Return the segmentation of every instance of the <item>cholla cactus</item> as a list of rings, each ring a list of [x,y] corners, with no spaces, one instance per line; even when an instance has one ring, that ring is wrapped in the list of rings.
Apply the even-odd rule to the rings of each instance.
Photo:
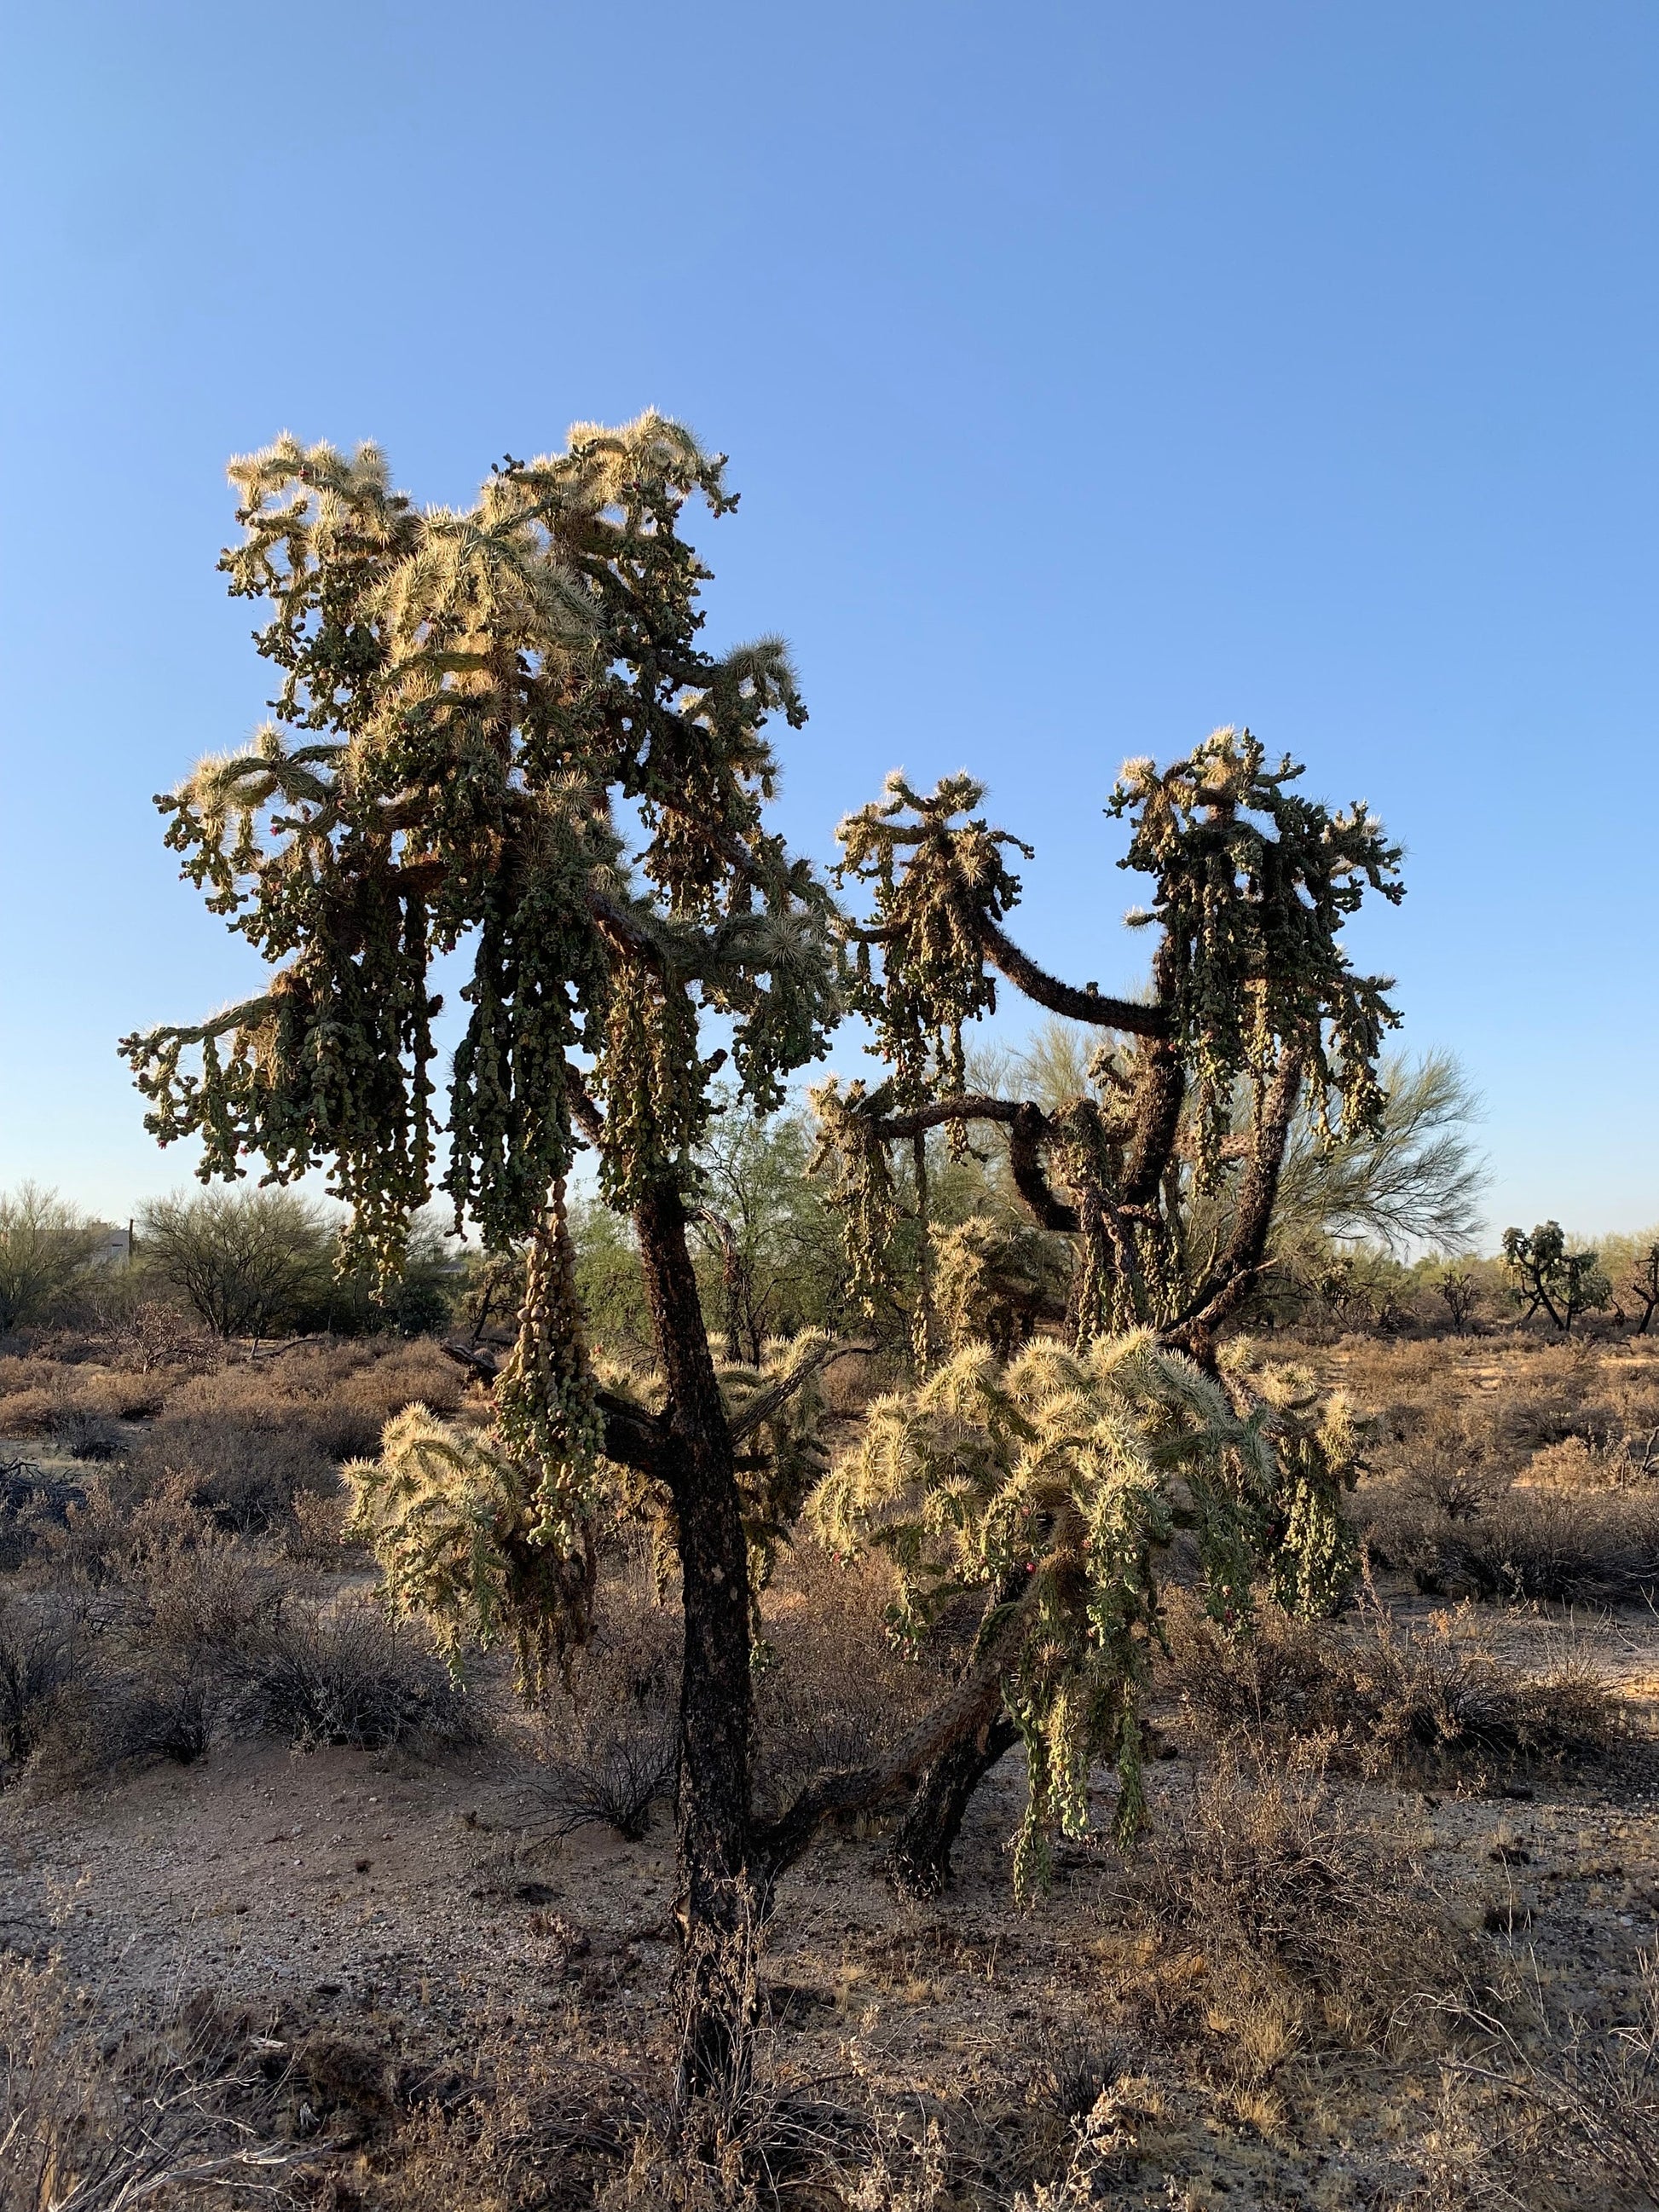
[[[1115,1759],[1121,1780],[1117,1832],[1129,1837],[1142,1820],[1140,1701],[1160,1632],[1158,1565],[1179,1528],[1192,1532],[1203,1565],[1205,1604],[1228,1627],[1248,1625],[1256,1572],[1265,1564],[1289,1601],[1325,1606],[1343,1553],[1335,1492],[1352,1471],[1352,1424],[1340,1409],[1310,1427],[1294,1379],[1273,1378],[1241,1413],[1220,1383],[1144,1332],[1095,1340],[1079,1354],[1043,1340],[1006,1362],[983,1345],[969,1346],[916,1389],[877,1400],[860,1441],[814,1492],[809,1511],[823,1540],[844,1557],[872,1547],[891,1556],[901,1578],[893,1632],[919,1643],[945,1602],[969,1589],[990,1592],[979,1642],[1002,1666],[1004,1698],[1027,1745],[1031,1786],[1014,1866],[1022,1896],[1043,1879],[1050,1836],[1087,1828],[1087,1771],[1096,1759]]]
[[[1287,759],[1270,771],[1255,738],[1228,726],[1162,773],[1149,760],[1128,763],[1106,806],[1132,825],[1125,865],[1155,878],[1152,904],[1127,919],[1158,929],[1149,996],[1116,999],[1048,975],[1009,939],[1003,924],[1021,888],[1002,858],[1014,840],[976,813],[983,787],[960,775],[923,794],[892,776],[884,799],[842,823],[843,875],[869,886],[872,911],[847,932],[858,948],[856,1004],[870,1018],[891,1076],[871,1091],[829,1086],[816,1095],[826,1161],[836,1164],[852,1265],[860,1286],[879,1271],[893,1223],[889,1149],[942,1127],[958,1147],[970,1123],[1005,1128],[1012,1184],[1039,1227],[1076,1238],[1072,1340],[1145,1325],[1212,1365],[1218,1331],[1261,1275],[1291,1123],[1304,1112],[1327,1139],[1376,1126],[1383,1104],[1376,1064],[1385,1030],[1397,1021],[1384,979],[1353,971],[1339,938],[1368,889],[1396,901],[1398,855],[1362,803],[1335,815],[1288,790],[1301,770]],[[1048,1012],[1134,1041],[1132,1052],[1097,1054],[1089,1091],[1060,1105],[965,1091],[963,1024],[995,1008],[996,974]],[[1188,1249],[1192,1201],[1219,1197],[1226,1231],[1206,1250]]]
[[[1230,726],[1217,730],[1188,758],[1160,774],[1150,759],[1127,763],[1106,811],[1132,819],[1133,836],[1122,865],[1153,875],[1158,887],[1150,909],[1131,913],[1131,923],[1161,929],[1160,993],[1193,1076],[1195,1161],[1201,1186],[1214,1185],[1236,1082],[1246,1073],[1260,1079],[1285,1052],[1300,1060],[1316,1112],[1336,1097],[1351,1126],[1375,1121],[1382,1106],[1376,1068],[1385,1030],[1397,1023],[1382,981],[1354,974],[1336,943],[1345,918],[1358,909],[1367,888],[1397,903],[1400,848],[1389,845],[1363,801],[1335,815],[1287,790],[1304,771],[1287,757],[1269,771],[1260,740]]]
[[[466,1641],[510,1638],[516,1651],[520,1688],[533,1699],[544,1692],[552,1665],[565,1656],[573,1624],[586,1620],[597,1565],[592,1522],[575,1497],[569,1540],[550,1544],[541,1535],[546,1502],[523,1461],[492,1440],[439,1419],[422,1405],[410,1405],[387,1424],[378,1460],[353,1462],[344,1470],[355,1499],[350,1533],[374,1550],[384,1571],[386,1599],[393,1608],[417,1607],[426,1613],[453,1664]]]
[[[156,1137],[199,1140],[204,1178],[238,1179],[255,1159],[278,1184],[323,1166],[351,1216],[342,1261],[395,1273],[446,1139],[441,1186],[494,1253],[536,1240],[522,1328],[492,1441],[446,1438],[412,1423],[389,1436],[380,1475],[361,1478],[365,1511],[398,1587],[453,1620],[465,1603],[523,1633],[527,1674],[586,1626],[599,1415],[606,1458],[672,1490],[686,1565],[681,1864],[690,2076],[717,2079],[745,2031],[709,1960],[738,1927],[748,1859],[748,1613],[740,1494],[684,1231],[716,1068],[728,1060],[744,1103],[771,1112],[793,1072],[820,1055],[842,1005],[842,960],[829,890],[764,823],[777,774],[768,726],[805,720],[787,651],[775,637],[712,654],[702,644],[704,567],[681,530],[690,505],[731,510],[723,465],[680,426],[651,411],[617,430],[577,424],[562,451],[495,466],[467,509],[421,508],[393,489],[382,456],[283,440],[232,466],[242,539],[222,560],[234,595],[265,603],[256,648],[277,672],[273,720],[246,749],[204,763],[159,801],[185,873],[276,971],[266,991],[204,1022],[124,1041]],[[601,1196],[634,1216],[666,1389],[660,1415],[592,1395],[574,1301],[544,1210],[584,1143],[597,1152]],[[434,1063],[435,962],[465,957],[467,1021],[444,1085]],[[703,1053],[704,1012],[721,1022],[721,1050]]]
[[[1021,1219],[979,1216],[933,1233],[937,1305],[950,1346],[957,1351],[977,1339],[988,1341],[1001,1358],[1010,1358],[1032,1334],[1039,1319],[1063,1315],[1066,1305],[1069,1255],[1063,1241]]]

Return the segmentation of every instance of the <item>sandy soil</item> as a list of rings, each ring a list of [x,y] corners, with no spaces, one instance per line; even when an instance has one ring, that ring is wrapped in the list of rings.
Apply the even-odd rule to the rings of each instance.
[[[0,1802],[0,1942],[32,1959],[55,1950],[96,2013],[117,2020],[137,2000],[211,1991],[277,2040],[327,2030],[403,2063],[408,2095],[489,2037],[522,2037],[630,2067],[666,2046],[672,1859],[666,1819],[638,1846],[590,1826],[562,1841],[547,1833],[524,1763],[496,1747],[428,1765],[404,1754],[239,1746],[71,1796],[21,1788]],[[1007,2171],[1010,2130],[1065,2140],[1052,2083],[1070,2065],[1155,2081],[1115,2202],[1340,2205],[1404,2201],[1434,2079],[1418,2057],[1294,2049],[1248,2087],[1229,2067],[1224,2032],[1210,2055],[1164,2049],[1146,1999],[1153,1946],[1123,1901],[1123,1862],[1103,1838],[1063,1852],[1052,1893],[1028,1914],[1012,1905],[1007,1853],[1024,1782],[1012,1759],[981,1792],[959,1847],[956,1889],[927,1905],[896,1902],[883,1883],[879,1834],[827,1839],[787,1881],[763,1966],[781,2077],[878,2095],[895,2110],[945,2114],[962,2186]],[[1517,1784],[1509,1796],[1440,1796],[1342,1786],[1364,1810],[1407,1822],[1427,1881],[1454,1923],[1498,1966],[1533,1978],[1554,2008],[1608,2022],[1629,2017],[1641,1949],[1659,1939],[1659,1779],[1649,1752],[1659,1626],[1647,1616],[1583,1622],[1514,1614],[1482,1620],[1519,1663],[1540,1663],[1568,1636],[1630,1699],[1635,1741],[1612,1766],[1571,1784]],[[1205,1749],[1166,1714],[1171,1751],[1150,1778],[1155,1829],[1176,1833]]]

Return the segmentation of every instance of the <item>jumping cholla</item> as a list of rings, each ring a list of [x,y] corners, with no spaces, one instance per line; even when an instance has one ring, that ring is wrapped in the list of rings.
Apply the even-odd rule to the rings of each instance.
[[[712,654],[702,646],[703,566],[680,530],[689,502],[731,510],[722,466],[681,427],[652,412],[617,431],[578,424],[563,452],[496,465],[471,508],[421,508],[392,488],[382,455],[281,441],[232,467],[243,538],[222,559],[234,595],[266,603],[257,650],[278,672],[274,717],[240,752],[205,762],[160,802],[185,875],[277,970],[266,991],[209,1019],[124,1041],[157,1138],[199,1139],[204,1177],[238,1178],[253,1159],[278,1183],[321,1166],[351,1216],[343,1258],[394,1274],[447,1140],[440,1185],[491,1252],[533,1246],[518,1340],[488,1439],[404,1423],[361,1500],[396,1588],[516,1638],[528,1682],[588,1628],[601,1457],[671,1497],[687,1614],[679,1771],[686,2081],[725,2080],[744,2044],[753,1992],[733,1968],[751,1911],[749,1782],[750,1608],[742,1496],[685,1232],[717,1072],[746,1109],[771,1111],[793,1072],[821,1054],[844,1001],[829,890],[764,823],[777,773],[767,724],[805,720],[786,650],[775,638]],[[607,1391],[592,1372],[574,1299],[562,1190],[580,1146],[593,1148],[602,1198],[630,1215],[648,1285],[664,1389],[659,1408]],[[466,1023],[441,1099],[434,1038],[435,962],[460,953],[469,961]],[[701,1037],[705,1014],[723,1024],[718,1050]]]
[[[711,656],[700,644],[704,568],[679,529],[689,501],[729,511],[722,460],[654,413],[616,432],[578,425],[563,453],[497,466],[469,510],[419,509],[392,487],[382,457],[283,441],[233,467],[244,538],[222,560],[233,593],[269,605],[257,649],[280,672],[273,719],[241,752],[205,762],[160,802],[185,875],[276,970],[266,991],[204,1022],[124,1041],[156,1137],[200,1141],[203,1176],[288,1182],[319,1166],[351,1213],[342,1261],[394,1274],[447,1140],[441,1187],[492,1252],[530,1247],[520,1330],[487,1436],[406,1413],[356,1478],[358,1523],[376,1544],[393,1598],[424,1605],[452,1642],[472,1630],[513,1637],[529,1688],[589,1626],[599,1516],[645,1510],[678,1553],[686,1632],[678,1723],[682,2092],[742,2082],[754,2014],[753,1943],[779,1877],[823,1824],[888,1802],[993,1741],[1006,1697],[1032,1753],[1033,1796],[1019,1878],[1036,1879],[1046,1833],[1078,1820],[1079,1761],[1112,1744],[1135,1813],[1134,1702],[1157,1624],[1154,1558],[1189,1516],[1213,1595],[1238,1617],[1258,1560],[1302,1603],[1325,1603],[1345,1570],[1333,1493],[1349,1465],[1343,1417],[1219,1375],[1217,1336],[1261,1270],[1290,1122],[1301,1101],[1352,1124],[1374,1115],[1386,985],[1351,972],[1336,938],[1368,884],[1395,899],[1395,853],[1361,807],[1338,817],[1293,797],[1249,734],[1223,730],[1168,771],[1132,763],[1109,804],[1133,825],[1128,862],[1156,877],[1152,998],[1116,1000],[1046,975],[1003,931],[1020,886],[966,776],[922,796],[903,782],[844,826],[844,878],[872,886],[874,915],[856,923],[763,821],[777,775],[766,723],[805,720],[786,653],[775,639]],[[837,1170],[856,1281],[871,1291],[886,1268],[896,1201],[891,1148],[906,1143],[924,1216],[929,1130],[1001,1127],[1012,1182],[1039,1230],[1076,1240],[1069,1352],[1045,1342],[1006,1363],[971,1345],[930,1380],[938,1314],[927,1265],[915,1318],[920,1391],[880,1407],[856,1458],[824,1477],[810,1390],[830,1347],[799,1344],[761,1368],[717,1373],[686,1236],[720,1069],[742,1109],[770,1112],[851,1004],[870,1017],[892,1071],[872,1091],[830,1085],[817,1097],[823,1155]],[[967,1674],[881,1765],[820,1778],[768,1820],[750,1802],[757,1592],[811,1488],[812,1515],[842,1544],[883,1543],[905,1569],[902,1632],[953,1581],[986,1586],[989,1608]],[[595,1369],[575,1294],[563,1185],[585,1145],[605,1202],[631,1217],[655,1334],[656,1378],[632,1389]],[[1059,1110],[966,1094],[963,1026],[995,1006],[994,969],[1043,1007],[1112,1032],[1097,1091]],[[440,1110],[433,963],[465,951],[468,1015]],[[1185,1206],[1192,1190],[1230,1194],[1212,1249],[1188,1249]],[[993,1255],[963,1247],[950,1265],[988,1276]]]
[[[845,1557],[868,1547],[886,1552],[900,1573],[894,1632],[917,1643],[945,1606],[968,1590],[992,1591],[977,1638],[981,1653],[994,1653],[1003,1697],[1025,1743],[1030,1781],[1013,1872],[1023,1898],[1046,1875],[1049,1837],[1088,1830],[1087,1774],[1095,1759],[1113,1759],[1121,1778],[1115,1829],[1127,1842],[1142,1820],[1140,1702],[1160,1634],[1159,1565],[1182,1529],[1194,1538],[1207,1609],[1230,1628],[1247,1624],[1259,1564],[1271,1562],[1276,1594],[1302,1611],[1327,1611],[1345,1591],[1352,1564],[1337,1492],[1353,1480],[1358,1432],[1340,1395],[1318,1407],[1307,1378],[1282,1370],[1245,1382],[1242,1342],[1229,1362],[1234,1392],[1251,1401],[1242,1415],[1222,1385],[1143,1331],[1092,1340],[1079,1352],[1041,1339],[1006,1363],[982,1344],[967,1346],[914,1389],[876,1400],[860,1442],[813,1493],[809,1513],[823,1540]]]

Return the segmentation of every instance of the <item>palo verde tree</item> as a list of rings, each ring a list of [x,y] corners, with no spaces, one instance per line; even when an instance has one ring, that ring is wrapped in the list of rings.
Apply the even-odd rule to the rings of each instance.
[[[717,1068],[748,1106],[775,1107],[788,1074],[819,1054],[841,1000],[829,894],[763,823],[776,772],[765,725],[805,719],[784,647],[770,639],[714,657],[701,643],[702,566],[680,528],[690,499],[722,515],[735,504],[721,471],[681,427],[650,413],[619,431],[579,425],[562,453],[496,466],[470,509],[421,509],[392,487],[380,453],[281,441],[231,467],[244,537],[222,559],[232,593],[267,608],[256,647],[277,675],[275,716],[241,752],[205,761],[159,803],[186,877],[276,970],[266,990],[206,1021],[125,1040],[157,1138],[200,1141],[203,1178],[238,1178],[252,1159],[278,1184],[321,1166],[349,1214],[343,1261],[395,1274],[447,1128],[442,1188],[494,1251],[529,1248],[519,1338],[497,1386],[497,1431],[483,1446],[407,1420],[364,1480],[363,1513],[409,1588],[516,1639],[528,1682],[586,1631],[594,1586],[594,1518],[605,1464],[622,1465],[671,1501],[686,1612],[678,1817],[686,2087],[726,2078],[750,2002],[744,1932],[763,1905],[768,1862],[750,1832],[750,1589],[732,1437],[707,1338],[686,1230]],[[599,1388],[586,1354],[563,1211],[563,1182],[580,1143],[594,1148],[604,1200],[632,1218],[647,1286],[663,1395],[654,1412]],[[471,962],[467,1020],[444,1097],[434,1073],[433,962],[461,950]],[[726,1048],[704,1044],[703,1016],[721,1018]]]
[[[990,1763],[1021,1735],[1032,1758],[1035,1819],[1061,1818],[1088,1754],[1115,1753],[1132,1803],[1135,1741],[1124,1637],[1156,1632],[1152,1554],[1182,1517],[1202,1535],[1224,1526],[1207,1585],[1221,1615],[1237,1614],[1243,1553],[1315,1610],[1339,1595],[1346,1568],[1335,1489],[1352,1474],[1346,1424],[1323,1429],[1308,1392],[1285,1382],[1217,1394],[1218,1335],[1263,1273],[1286,1152],[1299,1115],[1331,1143],[1382,1124],[1378,1054],[1395,1017],[1386,980],[1354,972],[1340,937],[1369,889],[1398,901],[1397,853],[1362,803],[1338,814],[1296,794],[1291,762],[1270,769],[1250,732],[1223,728],[1168,770],[1131,761],[1107,805],[1131,828],[1124,865],[1152,878],[1152,902],[1128,919],[1153,935],[1151,993],[1133,1000],[1058,980],[1019,950],[1003,926],[1021,890],[1008,857],[1030,850],[977,812],[983,787],[960,775],[923,794],[894,775],[884,799],[842,824],[842,875],[868,887],[872,911],[857,929],[856,999],[890,1071],[876,1088],[830,1083],[816,1097],[857,1287],[873,1294],[897,1224],[896,1152],[909,1147],[918,1202],[925,1209],[927,1134],[942,1127],[959,1148],[977,1127],[1005,1132],[1012,1179],[1034,1224],[1073,1246],[1067,1329],[1079,1368],[1057,1382],[1048,1367],[994,1369],[964,1351],[930,1383],[936,1329],[927,1286],[915,1310],[919,1389],[884,1412],[860,1462],[828,1492],[836,1540],[880,1542],[952,1587],[937,1551],[944,1531],[981,1531],[974,1572],[991,1587],[985,1630],[1006,1642],[1010,1607],[1026,1611],[1018,1655],[1004,1662],[1006,1698],[925,1776],[899,1836],[899,1872],[924,1887],[941,1880],[967,1799]],[[1060,1104],[967,1091],[963,1027],[995,1007],[999,976],[1040,1007],[1102,1031],[1090,1089]],[[1189,1449],[1209,1468],[1204,1504],[1146,1478],[1160,1432],[1124,1412],[1126,1376],[1142,1407],[1185,1406]],[[1150,1348],[1127,1368],[1087,1366],[1093,1345],[1127,1337]],[[1226,1419],[1263,1424],[1278,1443],[1261,1459]]]

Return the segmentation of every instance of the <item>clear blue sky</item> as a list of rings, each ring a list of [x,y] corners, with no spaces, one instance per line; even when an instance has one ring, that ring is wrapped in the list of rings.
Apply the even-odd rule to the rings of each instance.
[[[1487,1098],[1494,1225],[1553,1214],[1590,1231],[1659,1218],[1655,749],[1659,11],[1636,0],[1095,4],[528,4],[13,3],[0,118],[4,806],[0,868],[0,1185],[32,1173],[116,1217],[190,1170],[148,1140],[113,1041],[130,1028],[200,1015],[249,981],[248,959],[176,877],[149,795],[256,724],[268,684],[213,564],[232,527],[222,463],[275,434],[381,442],[416,497],[466,500],[493,458],[558,446],[569,422],[663,407],[729,453],[743,507],[702,537],[715,569],[711,635],[782,629],[794,644],[812,720],[787,746],[784,826],[817,854],[890,766],[981,773],[1000,818],[1038,847],[1018,927],[1035,952],[1108,988],[1137,971],[1119,916],[1138,891],[1099,805],[1126,753],[1175,754],[1229,720],[1305,758],[1317,794],[1368,797],[1408,848],[1408,901],[1354,933],[1363,957],[1397,975],[1409,1046],[1455,1048]]]

